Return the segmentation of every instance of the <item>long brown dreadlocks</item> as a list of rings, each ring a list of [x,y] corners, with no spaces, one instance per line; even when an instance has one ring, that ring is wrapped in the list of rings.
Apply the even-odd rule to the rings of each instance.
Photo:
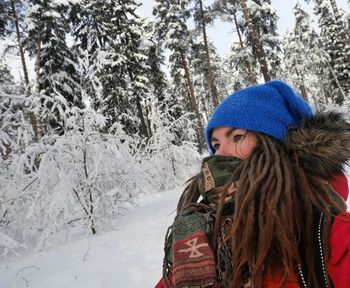
[[[234,195],[233,225],[225,239],[232,242],[232,287],[243,287],[243,275],[248,268],[251,281],[251,287],[261,287],[263,274],[267,267],[273,273],[278,272],[282,275],[281,288],[293,273],[295,267],[301,260],[298,249],[298,243],[303,243],[306,249],[306,263],[308,267],[308,284],[317,285],[317,279],[315,271],[315,259],[312,235],[314,213],[315,209],[324,213],[324,234],[328,235],[331,223],[331,214],[329,206],[341,208],[330,198],[325,181],[319,177],[305,172],[299,165],[297,155],[292,151],[287,151],[285,145],[265,135],[257,134],[258,142],[257,146],[247,160],[242,162],[240,169],[234,174],[239,173],[238,189]],[[221,215],[226,194],[223,193],[218,207],[214,232],[214,242],[217,238],[218,228],[221,222]],[[233,180],[230,180],[225,187],[229,187]],[[231,179],[236,179],[235,175]],[[324,247],[326,252],[328,247]]]
[[[323,233],[324,239],[328,239],[331,223],[332,211],[330,207],[335,208],[336,213],[346,210],[345,204],[335,192],[330,193],[328,184],[326,180],[339,173],[350,157],[350,125],[341,114],[333,112],[321,112],[314,113],[313,118],[304,120],[303,128],[289,131],[283,144],[265,135],[257,134],[258,144],[248,159],[244,160],[233,174],[222,194],[217,208],[213,247],[215,251],[218,246],[232,246],[228,254],[224,250],[225,266],[229,265],[228,283],[229,287],[241,287],[248,269],[252,287],[261,287],[263,273],[268,269],[278,273],[282,276],[281,288],[293,273],[302,256],[308,269],[308,287],[318,287],[315,263],[316,256],[313,247],[313,222],[319,212],[324,212]],[[222,224],[222,213],[228,188],[238,179],[238,187],[234,195],[234,206],[232,210],[233,217],[228,230],[224,229],[224,235],[227,241],[222,245]],[[197,201],[200,196],[200,174],[196,174],[189,182],[178,203],[178,214],[189,204]],[[300,255],[298,244],[303,245],[306,255]],[[325,254],[327,259],[328,241],[323,241]]]

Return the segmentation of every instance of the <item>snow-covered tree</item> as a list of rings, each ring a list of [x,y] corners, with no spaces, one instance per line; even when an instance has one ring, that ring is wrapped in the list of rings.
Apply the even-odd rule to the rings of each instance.
[[[156,0],[153,4],[153,13],[156,18],[155,30],[158,36],[159,41],[162,42],[165,48],[169,49],[171,54],[169,60],[171,66],[170,75],[178,84],[186,83],[187,86],[180,88],[187,91],[184,95],[188,96],[190,111],[195,115],[195,119],[197,123],[197,135],[199,151],[202,151],[204,139],[201,116],[198,107],[198,101],[196,97],[190,72],[187,56],[189,46],[191,42],[190,35],[191,35],[186,23],[190,16],[190,12],[188,8],[189,1],[169,0]],[[182,74],[186,82],[182,81],[181,76]],[[180,68],[180,72],[176,70]],[[178,89],[181,87],[175,87]]]
[[[230,80],[229,82],[231,91],[244,88],[257,82],[252,82],[252,78],[249,77],[249,75],[259,75],[260,71],[253,54],[251,49],[242,49],[242,46],[240,42],[235,41],[231,44],[229,52],[225,57],[224,62],[226,67],[227,67]],[[247,66],[250,67],[248,71]],[[249,64],[252,63],[252,66]]]
[[[107,129],[111,128],[117,122],[121,122],[129,134],[141,133],[142,136],[149,137],[149,125],[147,121],[147,104],[149,92],[148,78],[150,67],[148,63],[147,50],[144,35],[142,19],[137,16],[135,11],[139,4],[135,1],[112,1],[92,0],[83,2],[74,7],[74,35],[77,46],[90,47],[91,55],[98,55],[104,59],[98,61],[102,64],[96,77],[100,78],[103,90],[100,98],[91,98],[92,105],[107,117]]]
[[[252,24],[254,28],[258,38],[262,45],[262,49],[264,53],[260,56],[259,51],[258,44],[252,43],[257,40],[253,40],[252,33],[247,34],[247,40],[251,47],[253,51],[253,55],[258,59],[261,57],[265,57],[268,65],[268,73],[271,79],[276,78],[281,74],[281,60],[280,56],[281,52],[281,44],[278,36],[277,29],[277,23],[278,17],[275,10],[272,5],[270,0],[254,0],[252,1],[247,1],[247,8],[252,20]],[[247,26],[249,25],[247,22]]]
[[[238,40],[231,44],[232,50],[227,57],[227,62],[232,68],[232,74],[236,74],[240,79],[232,79],[232,85],[237,88],[245,87],[247,85],[255,84],[258,78],[262,78],[267,81],[273,78],[278,78],[281,74],[281,44],[277,32],[277,15],[269,0],[256,0],[252,1],[240,0],[231,1],[221,0],[216,0],[213,5],[213,12],[223,20],[232,23],[238,35]],[[244,79],[242,83],[241,79]]]
[[[147,78],[149,79],[150,89],[150,93],[153,97],[159,104],[164,103],[168,87],[168,80],[163,68],[165,64],[165,58],[162,52],[161,43],[157,42],[157,37],[154,30],[154,22],[149,20],[145,20],[144,25],[144,35],[147,40],[144,44],[148,60],[148,64],[150,68],[147,74]]]
[[[300,93],[304,99],[321,104],[322,102],[324,105],[327,100],[325,87],[327,86],[327,80],[325,77],[328,63],[330,59],[327,53],[323,48],[322,42],[319,36],[314,29],[309,15],[301,8],[300,4],[297,3],[294,8],[294,12],[296,20],[293,30],[285,35],[284,40],[284,61],[285,69],[289,82],[299,89]]]
[[[0,62],[0,140],[0,163],[6,166],[12,161],[12,154],[21,153],[26,146],[33,141],[33,130],[30,121],[31,104],[34,99],[25,95],[25,90],[21,84],[15,82],[13,77],[10,72],[8,66]]]
[[[197,33],[200,33],[202,41],[203,47],[205,54],[204,62],[207,66],[205,76],[207,79],[208,84],[208,88],[210,92],[210,97],[214,106],[217,106],[219,102],[219,97],[217,89],[217,86],[215,82],[215,70],[213,68],[211,56],[212,58],[211,50],[215,49],[212,45],[210,48],[210,42],[207,36],[207,26],[213,22],[213,15],[210,10],[210,8],[205,7],[202,0],[194,0],[194,4],[193,13],[194,19],[196,26]]]
[[[1,230],[21,241],[25,241],[31,246],[35,245],[39,248],[51,247],[54,239],[66,242],[72,230],[76,229],[95,234],[100,231],[111,229],[114,220],[121,212],[120,207],[125,202],[133,202],[138,193],[151,188],[145,181],[142,173],[131,153],[130,147],[132,144],[127,136],[122,136],[124,132],[119,130],[120,137],[100,134],[98,131],[105,125],[105,118],[90,110],[80,111],[75,108],[69,114],[67,125],[69,129],[61,136],[42,138],[40,144],[29,145],[22,154],[14,155],[9,170],[13,176],[6,179],[2,174],[0,197],[2,201],[0,209],[2,215]],[[40,156],[40,166],[36,166],[35,162]]]
[[[341,17],[337,17],[332,10],[331,2],[324,0],[315,1],[315,12],[319,18],[319,23],[321,30],[321,36],[325,51],[327,52],[330,58],[328,69],[328,77],[331,84],[328,89],[332,99],[336,103],[341,105],[344,101],[350,91],[350,43],[348,40],[347,34],[344,29],[345,25],[343,22]]]
[[[70,48],[67,43],[67,37],[70,26],[67,17],[70,7],[68,2],[61,2],[36,0],[31,2],[27,12],[26,21],[29,34],[27,47],[36,58],[36,93],[40,96],[42,103],[41,120],[43,129],[49,130],[52,129],[57,130],[57,133],[64,133],[68,108],[76,106],[82,108],[84,105],[80,96],[80,86],[78,81],[79,77],[76,68],[77,59],[75,54]]]
[[[199,36],[198,43],[192,43],[189,58],[189,63],[191,63],[191,75],[193,75],[193,84],[198,101],[199,109],[203,118],[203,123],[205,123],[213,110],[217,106],[213,105],[212,96],[211,98],[212,93],[210,89],[209,90],[210,85],[208,82],[209,77],[208,76],[208,66],[206,61],[207,53],[205,47],[204,42]],[[221,67],[222,60],[217,54],[213,45],[210,41],[208,43],[209,54],[211,55],[211,67],[212,71],[211,73],[215,80],[213,84],[215,84],[215,92],[218,97],[218,100],[222,100],[226,96],[228,92],[227,87],[228,78],[222,71],[222,65]]]

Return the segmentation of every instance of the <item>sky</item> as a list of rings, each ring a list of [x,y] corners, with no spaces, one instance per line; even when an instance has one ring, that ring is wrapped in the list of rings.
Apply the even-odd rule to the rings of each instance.
[[[216,20],[212,26],[208,30],[208,38],[213,41],[215,45],[220,56],[225,56],[229,51],[231,40],[238,36],[233,31],[232,23],[223,23],[222,21]],[[276,10],[277,14],[279,18],[278,23],[278,27],[279,35],[282,36],[288,29],[292,29],[295,23],[293,12],[293,7],[295,6],[296,0],[272,0],[272,5]],[[141,0],[142,5],[139,10],[139,13],[144,16],[152,16],[152,4],[153,0]],[[346,11],[350,13],[350,9],[348,3],[347,5],[347,0],[336,0],[338,8],[342,8]],[[308,4],[303,0],[298,2],[304,7],[307,12],[311,15],[313,14],[313,7],[312,3]],[[207,6],[214,2],[212,0],[204,0],[203,3]]]

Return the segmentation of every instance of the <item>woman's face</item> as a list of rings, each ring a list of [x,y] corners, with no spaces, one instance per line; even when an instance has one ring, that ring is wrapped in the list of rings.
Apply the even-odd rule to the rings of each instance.
[[[242,129],[237,129],[229,127],[222,127],[224,126],[214,128],[212,133],[211,144],[215,151],[215,155],[226,156],[233,156],[238,158],[244,160],[249,156],[255,147],[257,143],[257,138],[255,134],[249,131]]]

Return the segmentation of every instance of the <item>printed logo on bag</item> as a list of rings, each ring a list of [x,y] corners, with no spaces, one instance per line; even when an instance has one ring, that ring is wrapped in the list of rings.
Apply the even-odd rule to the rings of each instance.
[[[197,258],[203,256],[204,254],[199,251],[199,248],[203,247],[207,247],[208,245],[207,243],[197,244],[198,240],[198,237],[195,238],[190,240],[185,243],[183,243],[190,247],[186,249],[182,249],[178,251],[184,253],[189,252],[190,252],[189,258]]]

